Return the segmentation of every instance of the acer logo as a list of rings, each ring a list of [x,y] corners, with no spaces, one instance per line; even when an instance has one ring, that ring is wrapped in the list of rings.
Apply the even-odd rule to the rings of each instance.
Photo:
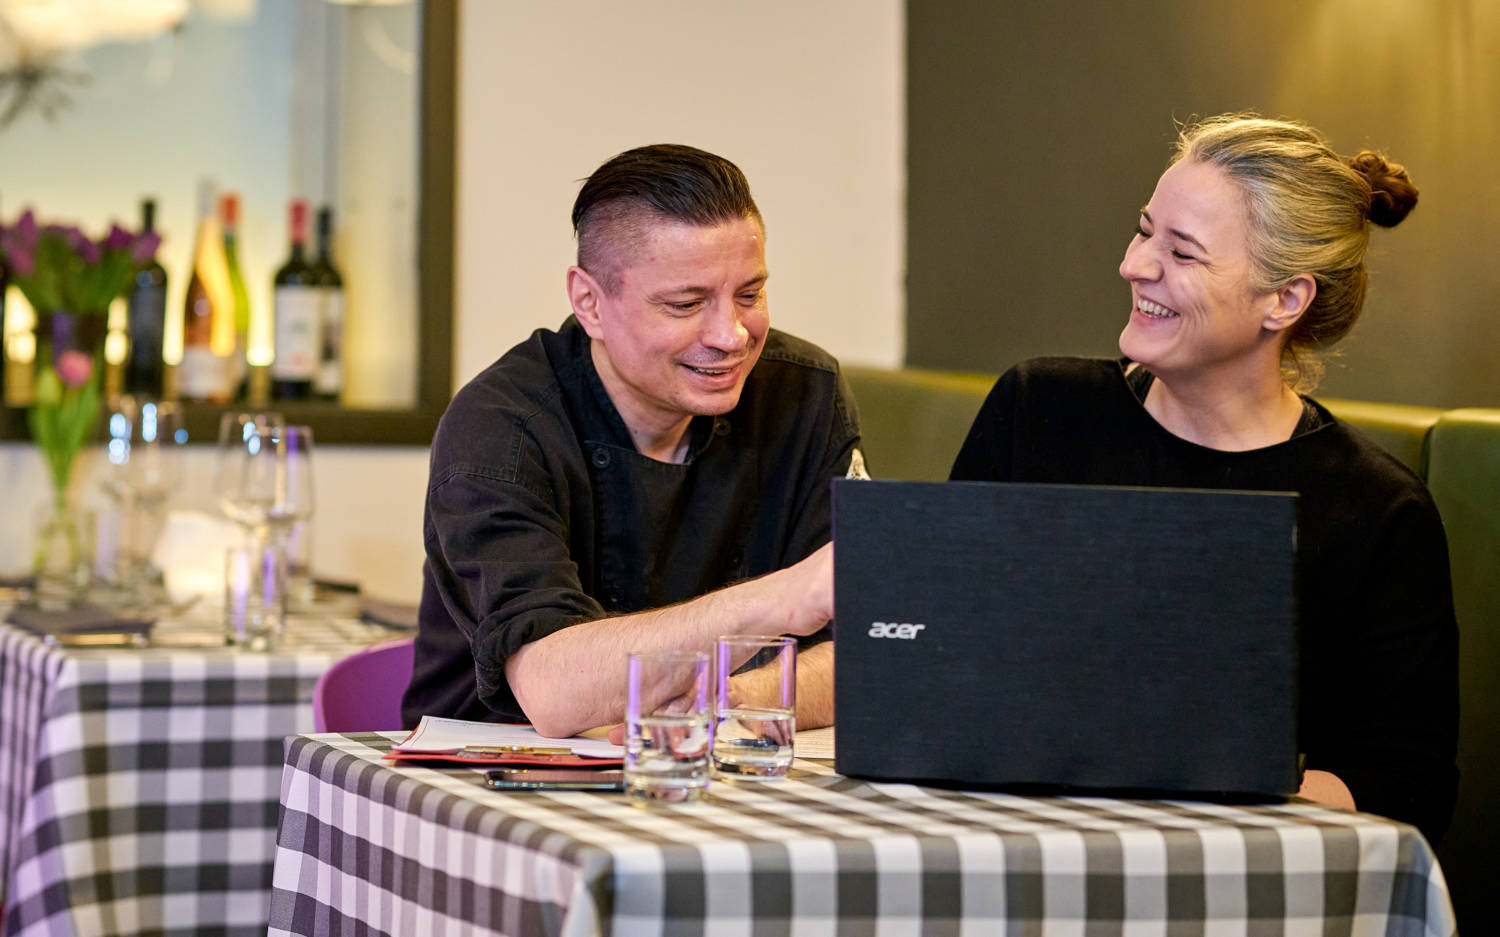
[[[888,638],[910,640],[917,638],[919,631],[925,628],[926,624],[912,623],[882,622],[872,622],[868,635],[873,638]]]

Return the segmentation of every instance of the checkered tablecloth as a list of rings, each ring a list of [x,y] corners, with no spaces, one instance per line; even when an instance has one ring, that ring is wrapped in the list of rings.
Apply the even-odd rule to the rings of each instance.
[[[0,895],[0,930],[8,937],[89,937],[93,935],[262,935],[266,930],[284,737],[312,729],[311,694],[316,680],[332,662],[368,643],[350,628],[309,620],[292,626],[286,650],[267,656],[221,648],[168,648],[62,649],[9,626],[0,625]],[[172,625],[153,631],[153,638],[172,635]],[[181,630],[214,626],[186,622]]]
[[[1452,937],[1456,927],[1445,884],[1429,846],[1414,828],[1368,815],[1340,812],[1301,802],[1255,807],[1095,798],[1037,798],[960,792],[842,778],[823,765],[799,760],[787,781],[757,785],[716,782],[705,803],[640,808],[614,793],[498,793],[484,788],[479,770],[391,767],[380,760],[395,734],[308,735],[288,740],[269,934],[683,935],[758,937],[762,935],[1271,935]]]

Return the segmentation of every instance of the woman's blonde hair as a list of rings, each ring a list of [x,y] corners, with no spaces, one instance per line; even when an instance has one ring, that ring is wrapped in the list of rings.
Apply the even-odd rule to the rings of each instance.
[[[1388,228],[1400,223],[1417,203],[1418,192],[1404,168],[1367,149],[1348,159],[1338,156],[1316,131],[1304,124],[1246,114],[1221,115],[1181,127],[1172,163],[1186,159],[1222,167],[1244,194],[1248,223],[1252,286],[1261,291],[1276,289],[1303,273],[1314,277],[1317,294],[1289,334],[1282,350],[1282,366],[1293,386],[1306,392],[1315,387],[1324,370],[1318,353],[1345,337],[1361,313],[1367,282],[1365,260],[1370,222]]]

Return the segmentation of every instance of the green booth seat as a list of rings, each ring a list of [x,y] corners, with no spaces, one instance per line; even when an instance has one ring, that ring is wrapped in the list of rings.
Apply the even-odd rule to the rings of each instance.
[[[1421,406],[1360,401],[1333,398],[1318,398],[1337,418],[1355,427],[1420,475],[1425,475],[1425,453],[1429,432],[1438,422],[1444,411],[1438,408]]]
[[[842,369],[859,406],[865,457],[874,478],[938,481],[946,479],[953,461],[997,375],[940,371],[914,368],[892,369],[848,365]],[[1428,433],[1444,411],[1429,407],[1335,399],[1320,400],[1340,419],[1351,423],[1419,474],[1423,472],[1424,446]]]
[[[924,481],[944,481],[981,405],[998,376],[906,368],[895,369],[855,366],[841,368],[854,394],[860,417],[863,451],[872,478]]]
[[[1449,545],[1456,611],[1460,635],[1460,678],[1459,795],[1453,821],[1438,853],[1452,892],[1462,935],[1500,934],[1500,900],[1493,894],[1500,879],[1500,408],[1446,410],[1429,435],[1426,480],[1442,516]]]

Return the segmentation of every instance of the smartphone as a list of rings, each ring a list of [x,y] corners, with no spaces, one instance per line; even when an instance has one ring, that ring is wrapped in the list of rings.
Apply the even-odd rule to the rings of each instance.
[[[622,791],[624,787],[623,771],[618,769],[590,769],[547,767],[532,768],[500,769],[486,771],[486,784],[492,789],[513,791],[542,790]]]

